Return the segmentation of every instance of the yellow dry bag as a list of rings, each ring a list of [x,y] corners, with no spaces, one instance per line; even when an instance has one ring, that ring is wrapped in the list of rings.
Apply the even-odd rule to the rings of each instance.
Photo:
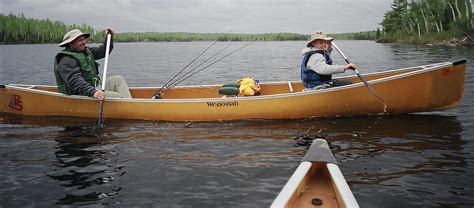
[[[246,77],[235,81],[240,84],[239,91],[239,95],[248,96],[258,95],[261,89],[259,83],[258,85],[258,80],[254,80],[254,78],[250,77]]]

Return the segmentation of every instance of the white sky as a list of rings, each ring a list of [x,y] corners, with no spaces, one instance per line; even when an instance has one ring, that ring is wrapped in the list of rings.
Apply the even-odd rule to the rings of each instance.
[[[22,13],[27,17],[43,19],[59,20],[67,24],[87,24],[96,29],[102,29],[111,26],[116,32],[144,32],[148,31],[159,32],[226,32],[230,29],[234,33],[290,32],[294,33],[309,34],[315,31],[323,31],[327,33],[357,32],[361,31],[376,30],[383,18],[384,13],[389,10],[393,0],[154,0],[34,0],[0,0],[0,6],[2,14],[8,14],[12,12],[17,15]]]

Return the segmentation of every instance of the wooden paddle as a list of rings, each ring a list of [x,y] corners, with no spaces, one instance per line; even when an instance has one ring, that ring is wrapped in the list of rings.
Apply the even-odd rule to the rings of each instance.
[[[101,89],[105,94],[106,75],[107,73],[108,59],[109,55],[111,38],[111,33],[107,34],[107,39],[105,55],[105,60],[103,73]],[[100,129],[104,126],[103,121],[104,123],[103,114],[103,104],[104,100],[100,100],[99,103],[99,107],[98,118],[94,126],[94,129]]]
[[[384,112],[387,112],[387,105],[374,89],[372,87],[358,71],[358,70],[354,68],[353,70],[357,75],[359,78],[365,85],[374,96],[377,97],[380,102],[384,104]],[[332,45],[336,50],[342,57],[346,62],[348,65],[350,62],[343,52],[340,50],[334,42],[331,42]]]

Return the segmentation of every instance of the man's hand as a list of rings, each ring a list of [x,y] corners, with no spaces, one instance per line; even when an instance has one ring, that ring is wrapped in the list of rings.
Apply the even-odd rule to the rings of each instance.
[[[107,34],[111,34],[112,38],[113,37],[115,33],[111,27],[107,27],[106,32]]]
[[[347,69],[352,70],[356,69],[356,65],[352,63],[350,63],[344,66],[346,67],[344,67],[347,71]]]
[[[101,90],[97,90],[94,94],[93,97],[100,100],[104,100],[106,96],[105,92]]]

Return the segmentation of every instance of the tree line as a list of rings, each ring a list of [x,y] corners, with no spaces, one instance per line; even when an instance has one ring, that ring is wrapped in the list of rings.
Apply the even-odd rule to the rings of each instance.
[[[146,32],[142,33],[134,32],[129,32],[125,33],[120,33],[115,40],[119,42],[178,42],[201,41],[216,41],[214,40],[223,41],[272,41],[295,40],[307,40],[309,37],[309,35],[298,34],[294,33],[275,33],[253,34],[231,33],[200,33],[178,32]]]
[[[380,38],[381,36],[381,32],[379,28],[376,29],[378,30],[373,31],[355,32],[347,33],[329,34],[327,35],[336,39],[343,40],[376,40]]]
[[[386,42],[392,42],[396,41],[409,42],[420,42],[420,40],[427,39],[439,40],[451,37],[470,35],[474,30],[474,25],[473,21],[471,0],[411,0],[409,3],[408,0],[397,0],[392,3],[391,10],[386,12],[383,20],[381,24],[383,28],[383,34],[379,41]]]
[[[89,42],[100,42],[103,38],[103,30],[97,31],[90,26],[85,24],[77,25],[67,25],[60,21],[53,21],[49,19],[37,19],[25,17],[23,14],[17,15],[11,13],[7,15],[0,14],[0,44],[24,44],[47,43],[58,43],[62,42],[63,37],[66,32],[76,28],[91,35]],[[295,40],[307,40],[309,35],[290,33],[275,33],[253,34],[223,33],[199,33],[177,32],[126,32],[117,34],[114,40],[117,42],[170,42],[207,41],[272,41]]]
[[[66,25],[62,22],[58,21],[53,21],[49,19],[36,19],[25,17],[23,14],[17,15],[11,13],[8,15],[0,14],[0,44],[20,44],[43,43],[58,43],[62,42],[63,37],[66,32],[75,28],[77,28],[84,32],[92,34],[91,41],[97,41],[104,37],[96,37],[97,32],[92,27],[85,24],[79,25]]]

